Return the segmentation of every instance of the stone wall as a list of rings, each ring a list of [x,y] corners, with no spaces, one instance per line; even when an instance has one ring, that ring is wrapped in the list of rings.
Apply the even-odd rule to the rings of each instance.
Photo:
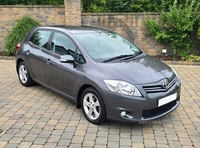
[[[65,5],[63,6],[4,6],[0,6],[0,47],[0,51],[2,51],[4,42],[6,37],[8,33],[15,24],[15,21],[25,15],[29,16],[40,22],[41,25],[59,25],[63,24],[70,25],[91,25],[104,27],[115,31],[127,38],[137,46],[144,51],[151,55],[155,55],[159,54],[159,53],[162,48],[153,38],[146,36],[146,28],[143,21],[150,17],[154,19],[158,19],[160,14],[156,13],[109,13],[110,14],[104,13],[97,14],[89,13],[81,13],[81,0],[65,0]]]
[[[4,50],[3,49],[3,45],[5,41],[5,39],[8,33],[15,24],[16,22],[14,21],[25,15],[28,16],[29,16],[40,22],[41,25],[56,25],[65,24],[65,7],[63,6],[21,6],[12,6],[8,5],[10,6],[0,6],[0,47],[0,51]]]
[[[85,25],[91,25],[104,27],[113,30],[127,38],[142,50],[146,52],[151,55],[158,55],[163,47],[156,42],[153,38],[146,35],[147,31],[147,29],[144,25],[144,21],[150,18],[157,20],[159,19],[159,14],[157,13],[150,13],[152,14],[146,13],[107,13],[109,14],[103,13],[96,13],[92,14],[84,13],[82,15],[82,24]]]
[[[81,20],[81,15],[82,9],[81,0],[64,0],[65,4],[65,21],[66,23],[64,24],[69,25],[81,25],[82,21]]]

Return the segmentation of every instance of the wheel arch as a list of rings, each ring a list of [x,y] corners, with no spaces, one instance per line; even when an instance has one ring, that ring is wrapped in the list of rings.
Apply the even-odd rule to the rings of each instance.
[[[82,106],[81,105],[81,96],[83,92],[86,88],[93,87],[94,88],[92,85],[86,84],[82,86],[81,86],[78,92],[77,99],[77,107],[79,110]]]
[[[16,60],[16,70],[18,74],[18,67],[21,62],[24,62],[24,60],[20,58]]]
[[[81,86],[78,92],[76,103],[77,104],[77,108],[80,109],[82,107],[81,104],[81,97],[84,90],[90,87],[96,90],[99,94],[101,97],[101,92],[97,91],[99,90],[97,89],[92,85],[88,84],[84,84],[86,85]],[[104,103],[105,105],[105,102]]]
[[[90,122],[94,124],[101,124],[107,121],[107,113],[105,103],[100,92],[94,86],[90,85],[83,85],[79,90],[77,101],[77,108],[82,108],[83,113],[86,119]],[[88,107],[85,107],[84,101],[82,99],[86,100],[85,99],[85,95],[86,95],[90,94],[89,97],[91,96],[91,92],[95,97],[97,99],[95,99],[98,105],[97,106],[93,106],[94,104],[93,103],[94,100],[91,102],[89,104],[93,104],[93,105],[86,105]],[[94,116],[87,112],[93,112],[93,115],[95,111],[96,112]],[[83,93],[84,97],[84,98],[81,98]],[[88,97],[88,95],[86,98],[87,101]],[[91,100],[91,98],[89,99],[90,100]],[[84,105],[84,107],[82,106],[83,105]],[[87,104],[89,103],[85,103]]]

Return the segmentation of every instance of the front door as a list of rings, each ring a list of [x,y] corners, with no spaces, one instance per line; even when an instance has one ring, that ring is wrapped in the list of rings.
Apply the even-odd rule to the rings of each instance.
[[[60,56],[62,55],[71,54],[73,57],[75,54],[76,46],[73,42],[67,35],[57,32],[55,32],[53,36],[51,44],[51,48],[49,54],[46,58],[47,62],[45,65],[45,76],[46,84],[60,92],[66,95],[71,98],[73,98],[74,94],[73,94],[76,82],[76,74],[77,72],[75,67],[74,69],[73,63],[61,63],[60,60]]]

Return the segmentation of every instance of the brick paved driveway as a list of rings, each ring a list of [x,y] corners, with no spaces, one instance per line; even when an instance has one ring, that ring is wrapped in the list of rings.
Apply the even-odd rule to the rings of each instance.
[[[54,93],[39,85],[27,88],[22,86],[19,82],[15,70],[15,60],[0,60],[0,127],[3,131],[0,135],[0,148],[13,148],[17,147],[22,148],[38,148],[42,147],[49,148],[55,148],[68,147],[72,148],[89,147],[101,148],[105,147],[118,148],[132,147],[136,148],[143,147],[156,147],[163,148],[172,147],[176,148],[183,147],[200,147],[200,67],[194,66],[172,66],[179,74],[182,84],[182,89],[181,104],[177,110],[158,120],[141,125],[137,124],[123,124],[106,122],[106,124],[98,126],[89,123],[84,117],[81,110],[75,108],[75,104]]]

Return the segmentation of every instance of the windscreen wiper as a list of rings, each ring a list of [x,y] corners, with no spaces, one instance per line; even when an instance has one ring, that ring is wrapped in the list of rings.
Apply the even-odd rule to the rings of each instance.
[[[114,57],[113,57],[109,59],[104,60],[103,63],[109,62],[117,59],[126,58],[127,59],[132,58],[136,55],[132,54],[129,54],[125,55],[121,55]]]

